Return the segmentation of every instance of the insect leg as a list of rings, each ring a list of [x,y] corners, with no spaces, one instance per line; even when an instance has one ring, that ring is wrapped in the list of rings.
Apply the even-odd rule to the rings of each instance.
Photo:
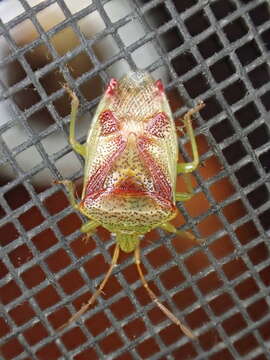
[[[57,180],[53,182],[57,184],[63,184],[65,187],[67,191],[69,200],[71,205],[75,208],[77,208],[78,205],[77,200],[75,196],[75,191],[73,182],[69,180]]]
[[[113,256],[110,267],[109,268],[103,280],[96,291],[93,294],[86,304],[83,305],[80,310],[70,317],[70,319],[57,330],[60,331],[77,319],[88,310],[88,309],[95,301],[98,296],[99,296],[107,282],[111,274],[114,267],[117,263],[118,258],[119,254],[119,245],[117,244],[114,251]]]
[[[58,181],[58,180],[53,183],[62,184],[65,186],[68,193],[68,197],[71,205],[76,209],[79,210],[78,207],[78,203],[75,195],[75,191],[73,182],[69,180],[64,180]],[[94,231],[100,224],[97,221],[91,220],[81,226],[80,231],[84,233],[91,233],[88,235],[91,235]]]
[[[176,193],[176,201],[181,201],[181,202],[190,200],[192,198],[193,194],[191,193],[182,192],[180,193]]]
[[[80,231],[84,233],[90,233],[90,234],[94,232],[95,230],[100,224],[99,222],[92,220],[89,221],[85,223],[81,226]]]
[[[197,239],[191,232],[182,230],[178,230],[175,226],[170,223],[166,223],[158,226],[160,227],[160,228],[168,232],[173,233],[177,235],[183,236],[186,237],[191,240],[194,241],[194,240],[198,242],[198,241],[201,242],[201,239]]]
[[[194,194],[193,193],[193,188],[191,180],[190,175],[189,173],[184,173],[183,176],[184,181],[186,185],[188,192],[182,192],[176,193],[176,201],[187,201],[191,199]]]
[[[85,157],[86,153],[86,147],[78,142],[76,141],[75,134],[75,123],[77,115],[79,105],[79,101],[75,93],[71,91],[67,86],[66,88],[72,100],[71,105],[70,128],[69,137],[69,140],[74,150],[78,153],[84,157]]]
[[[185,125],[189,138],[190,138],[193,156],[193,160],[192,162],[184,163],[179,163],[177,166],[177,170],[178,174],[183,173],[188,173],[194,171],[197,167],[199,163],[199,158],[197,146],[195,137],[191,122],[191,116],[195,113],[201,110],[205,105],[202,101],[201,103],[200,103],[196,106],[185,114],[184,117],[183,121]]]
[[[86,243],[89,239],[91,235],[95,232],[96,228],[101,224],[93,220],[90,220],[82,225],[80,229],[81,232],[85,233],[85,234],[82,240]]]
[[[139,246],[136,247],[134,257],[135,255],[135,261],[138,271],[140,277],[143,284],[149,295],[152,300],[168,318],[177,325],[178,325],[185,335],[192,339],[196,338],[194,334],[187,327],[183,325],[177,317],[167,308],[161,303],[159,301],[154,293],[149,287],[147,282],[142,272],[142,270],[140,264],[140,250]]]

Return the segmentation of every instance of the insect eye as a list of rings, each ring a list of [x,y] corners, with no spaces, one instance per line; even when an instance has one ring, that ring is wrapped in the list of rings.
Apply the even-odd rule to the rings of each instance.
[[[119,125],[118,121],[110,110],[105,110],[99,115],[99,119],[101,127],[101,135],[107,135],[119,130]]]
[[[167,115],[163,112],[160,112],[153,117],[148,124],[146,129],[147,133],[151,133],[150,134],[160,138],[164,138],[169,128],[169,119]]]

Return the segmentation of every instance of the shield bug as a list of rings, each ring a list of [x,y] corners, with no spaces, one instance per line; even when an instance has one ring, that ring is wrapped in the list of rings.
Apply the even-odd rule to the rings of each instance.
[[[83,191],[79,202],[75,197],[73,182],[65,180],[59,182],[64,184],[68,192],[70,202],[74,208],[90,219],[81,227],[81,231],[88,234],[93,233],[98,226],[102,226],[115,235],[116,244],[110,267],[104,279],[97,290],[85,305],[64,324],[61,328],[65,327],[85,312],[94,302],[103,289],[108,280],[117,261],[120,249],[125,252],[134,252],[135,262],[143,285],[151,298],[165,315],[178,325],[187,336],[194,338],[193,333],[176,318],[157,298],[153,291],[149,287],[140,265],[140,252],[139,243],[144,234],[157,227],[173,233],[182,234],[194,238],[192,234],[177,230],[169,221],[173,219],[177,213],[176,201],[188,201],[192,196],[192,185],[187,175],[197,168],[199,161],[197,147],[191,123],[191,116],[202,108],[204,104],[200,103],[182,118],[191,143],[193,157],[193,161],[186,163],[178,163],[178,146],[176,129],[168,102],[161,81],[155,81],[148,73],[141,71],[135,71],[130,73],[119,81],[112,78],[96,110],[85,145],[78,143],[75,138],[75,121],[79,103],[76,95],[69,90],[72,98],[71,109],[70,134],[70,142],[74,150],[84,157],[85,161]],[[176,180],[178,174],[183,174],[187,185],[187,192],[180,193],[176,192]]]

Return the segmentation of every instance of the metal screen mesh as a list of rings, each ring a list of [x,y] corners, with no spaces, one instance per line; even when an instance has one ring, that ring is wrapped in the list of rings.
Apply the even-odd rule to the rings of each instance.
[[[269,293],[270,277],[269,236],[270,223],[269,196],[270,140],[269,126],[270,90],[269,52],[270,48],[270,12],[267,0],[165,0],[118,0],[46,0],[10,0],[2,2],[0,45],[1,92],[0,235],[1,250],[0,271],[0,296],[1,300],[0,329],[1,354],[3,359],[76,359],[182,359],[269,359],[270,331]],[[54,331],[80,308],[103,277],[110,261],[114,243],[108,232],[101,229],[85,243],[79,229],[85,219],[72,209],[61,185],[51,185],[54,179],[79,179],[83,172],[83,160],[73,152],[68,142],[70,100],[62,84],[67,83],[80,97],[80,118],[77,123],[78,140],[84,141],[91,117],[105,85],[111,76],[119,77],[134,67],[144,68],[163,80],[176,120],[201,99],[207,104],[193,122],[202,163],[192,178],[196,187],[194,199],[184,204],[179,203],[180,214],[173,222],[179,228],[189,230],[206,241],[200,246],[190,240],[157,230],[146,235],[142,243],[142,262],[147,279],[158,296],[197,336],[197,340],[191,341],[155,307],[142,286],[131,256],[123,253],[103,294],[92,308],[77,321],[59,334]],[[180,139],[181,154],[185,160],[190,159],[190,149],[186,137]]]

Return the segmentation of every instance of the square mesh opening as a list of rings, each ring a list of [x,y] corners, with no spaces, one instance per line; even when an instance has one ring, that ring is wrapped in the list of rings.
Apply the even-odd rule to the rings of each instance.
[[[182,0],[94,0],[1,0],[0,5],[0,67],[1,71],[0,170],[0,299],[2,304],[0,316],[0,340],[1,358],[18,360],[35,359],[115,359],[119,360],[140,359],[269,359],[270,313],[269,309],[270,269],[269,239],[270,223],[269,173],[270,169],[269,103],[270,99],[270,76],[268,63],[270,46],[270,10],[268,1],[258,0]],[[190,231],[205,241],[200,245],[188,238],[172,235],[156,229],[147,234],[141,242],[142,266],[149,285],[166,306],[197,335],[196,341],[189,340],[150,300],[139,278],[131,255],[122,254],[109,282],[93,307],[77,321],[60,333],[55,330],[68,320],[89,298],[108,269],[114,246],[110,233],[101,227],[86,243],[79,229],[85,219],[70,206],[66,193],[61,186],[53,184],[53,180],[65,178],[76,180],[76,189],[80,193],[84,165],[81,157],[74,153],[68,141],[70,99],[62,84],[67,83],[80,97],[80,109],[76,132],[79,141],[84,142],[93,114],[108,80],[112,77],[118,78],[135,67],[147,70],[157,79],[162,78],[177,125],[185,111],[202,99],[207,105],[193,121],[200,157],[200,165],[191,178],[196,191],[189,202],[177,204],[180,212],[172,222],[177,228]],[[190,142],[182,136],[179,140],[180,157],[187,161],[192,157]],[[180,177],[176,189],[184,189],[184,182]]]

